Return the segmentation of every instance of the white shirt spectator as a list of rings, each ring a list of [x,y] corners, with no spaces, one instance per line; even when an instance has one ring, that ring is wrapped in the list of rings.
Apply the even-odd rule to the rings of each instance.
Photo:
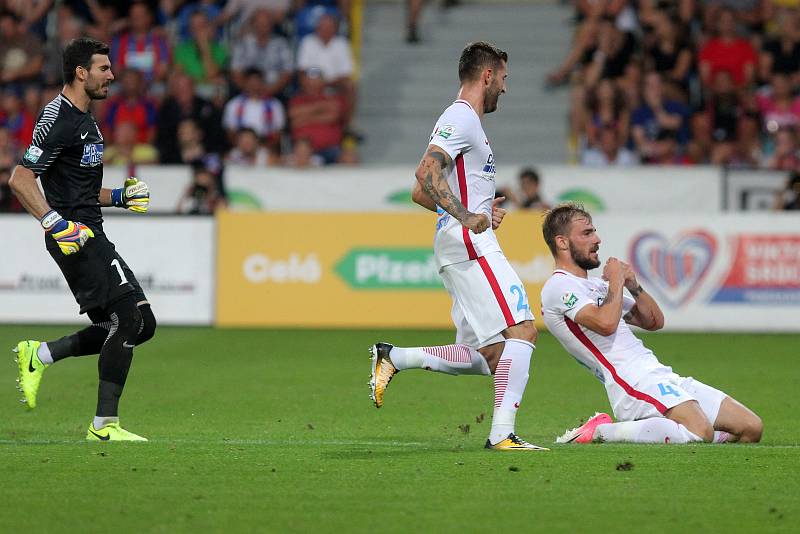
[[[261,99],[257,98],[249,98],[244,95],[239,95],[228,102],[225,107],[223,119],[223,125],[228,130],[237,131],[243,128],[251,128],[261,137],[267,137],[281,132],[286,124],[286,116],[283,106],[280,101],[274,98]]]
[[[229,153],[226,159],[227,163],[233,165],[264,167],[268,166],[269,162],[269,153],[267,149],[263,147],[259,147],[256,151],[254,155],[251,156],[244,153],[238,148],[233,148]]]
[[[619,148],[615,159],[612,162],[603,151],[595,148],[584,151],[582,158],[581,165],[592,167],[621,166],[630,166],[639,164],[638,159],[634,153],[626,148]]]
[[[234,45],[232,53],[231,66],[233,70],[243,71],[249,68],[256,68],[262,72],[266,83],[271,84],[275,83],[281,75],[294,70],[294,59],[288,42],[283,37],[272,36],[264,47],[259,46],[256,36],[248,34]]]
[[[300,44],[297,60],[299,70],[304,71],[315,67],[320,69],[326,82],[331,82],[339,78],[352,76],[353,70],[353,63],[351,51],[348,41],[343,36],[335,36],[326,44],[315,34],[310,34],[303,38]]]

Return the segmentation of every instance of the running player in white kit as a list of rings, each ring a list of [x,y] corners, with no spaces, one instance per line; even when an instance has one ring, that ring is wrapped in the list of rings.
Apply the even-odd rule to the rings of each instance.
[[[629,324],[653,331],[663,327],[664,317],[657,303],[639,284],[631,267],[615,258],[608,258],[601,278],[589,277],[587,271],[600,266],[598,252],[600,241],[590,215],[579,205],[568,203],[556,207],[548,213],[543,224],[544,238],[555,258],[556,269],[542,289],[542,308],[544,321],[549,330],[572,356],[604,384],[617,423],[606,413],[597,414],[580,427],[568,431],[557,439],[557,443],[624,442],[657,443],[720,442],[730,441],[757,442],[762,437],[762,421],[752,411],[724,393],[689,377],[681,377],[659,362],[655,355],[631,331]]]
[[[457,329],[456,344],[433,347],[399,348],[387,343],[378,343],[372,347],[371,396],[376,407],[382,407],[385,389],[394,375],[403,370],[416,368],[453,374],[494,375],[495,399],[492,426],[486,445],[487,449],[534,451],[547,449],[530,444],[515,434],[515,419],[527,382],[531,358],[537,334],[523,284],[503,254],[493,231],[502,219],[503,212],[493,212],[495,198],[495,164],[492,150],[481,124],[482,115],[496,111],[499,97],[505,90],[507,54],[489,43],[477,42],[465,46],[459,62],[459,76],[461,83],[458,99],[443,112],[431,134],[428,147],[415,173],[417,180],[412,197],[420,205],[438,214],[434,244],[435,259],[445,286],[453,300],[452,317]]]

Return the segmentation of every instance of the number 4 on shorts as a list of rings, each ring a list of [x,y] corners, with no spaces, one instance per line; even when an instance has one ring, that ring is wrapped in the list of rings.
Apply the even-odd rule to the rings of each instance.
[[[676,390],[670,385],[666,385],[660,382],[658,385],[661,395],[665,396],[671,394],[677,397],[681,397],[680,393]]]

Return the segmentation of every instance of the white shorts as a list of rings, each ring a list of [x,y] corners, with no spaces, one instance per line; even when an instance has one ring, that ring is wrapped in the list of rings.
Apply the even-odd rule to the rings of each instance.
[[[501,332],[509,327],[526,320],[533,320],[525,289],[520,279],[502,253],[495,252],[474,260],[444,266],[440,270],[440,274],[453,302],[451,313],[453,321],[457,329],[456,342],[477,348],[504,341]]]
[[[609,382],[606,387],[610,403],[616,419],[620,421],[630,421],[662,416],[669,409],[686,401],[696,400],[712,425],[715,423],[722,402],[727,395],[723,392],[696,380],[691,377],[682,377],[673,372],[670,367],[663,366],[655,369],[642,377],[636,384],[623,386],[614,381]]]

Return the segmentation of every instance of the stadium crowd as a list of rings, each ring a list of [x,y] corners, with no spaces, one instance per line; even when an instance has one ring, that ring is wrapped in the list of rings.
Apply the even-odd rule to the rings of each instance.
[[[648,164],[673,165],[713,164],[736,168],[764,168],[788,171],[800,170],[800,146],[797,138],[800,127],[800,24],[800,3],[793,0],[576,0],[576,29],[572,46],[563,62],[547,76],[549,85],[570,84],[571,92],[570,128],[574,159],[589,166]]]
[[[8,176],[29,144],[38,113],[62,88],[61,50],[71,39],[86,35],[108,43],[115,79],[109,99],[94,102],[92,110],[106,138],[105,163],[132,166],[149,163],[190,164],[196,172],[193,189],[212,188],[199,204],[187,209],[202,211],[218,202],[225,163],[258,167],[285,166],[300,168],[336,163],[357,164],[357,137],[351,125],[357,94],[352,53],[347,35],[350,8],[348,0],[200,0],[196,1],[162,0],[124,2],[116,0],[0,0],[0,210],[20,209],[7,188]]]

